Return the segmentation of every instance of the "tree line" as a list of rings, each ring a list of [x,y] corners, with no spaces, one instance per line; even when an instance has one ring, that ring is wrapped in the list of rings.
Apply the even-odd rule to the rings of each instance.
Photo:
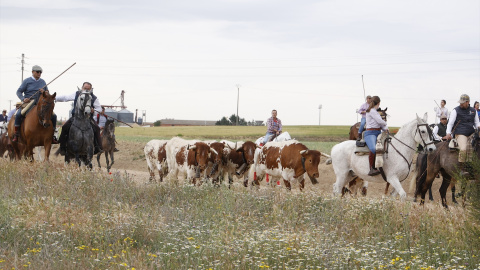
[[[215,125],[224,126],[229,126],[236,125],[237,121],[237,116],[234,114],[231,115],[231,116],[227,118],[226,116],[223,117],[215,123]],[[257,122],[254,120],[250,121],[246,121],[244,118],[238,117],[238,125],[241,126],[259,126],[263,125],[263,121],[259,121]]]

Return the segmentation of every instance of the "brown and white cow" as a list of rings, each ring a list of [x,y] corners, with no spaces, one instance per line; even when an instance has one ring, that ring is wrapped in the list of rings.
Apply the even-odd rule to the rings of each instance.
[[[166,147],[168,140],[157,140],[155,139],[150,141],[145,145],[144,150],[145,155],[149,173],[150,173],[149,181],[155,181],[155,171],[158,171],[160,182],[162,182],[164,177],[168,172],[167,158]]]
[[[229,178],[229,185],[233,184],[233,177],[235,174],[237,178],[244,178],[243,183],[246,188],[248,185],[248,175],[249,167],[254,163],[255,151],[258,147],[255,143],[251,141],[234,143],[232,142],[223,140],[222,142],[226,144],[226,146],[224,149],[224,155],[226,163],[224,168],[224,172],[225,176]]]
[[[250,171],[250,176],[253,180],[255,185],[259,185],[259,179],[262,179],[265,174],[268,174],[274,180],[278,180],[282,178],[287,189],[291,189],[291,181],[296,179],[299,183],[301,191],[304,187],[304,174],[306,173],[314,185],[318,183],[319,172],[318,168],[321,156],[321,152],[314,150],[310,150],[304,145],[295,140],[291,140],[284,142],[268,142],[263,148],[256,151],[255,162]]]
[[[219,181],[219,177],[225,165],[225,161],[224,154],[225,143],[221,142],[213,141],[207,141],[205,142],[211,149],[215,150],[210,156],[208,160],[208,164],[206,172],[207,177],[212,179],[213,183],[218,183]]]
[[[205,172],[208,164],[208,161],[212,153],[217,154],[215,150],[209,147],[206,143],[194,140],[188,141],[174,136],[166,145],[167,153],[167,160],[169,171],[169,177],[178,178],[179,173],[180,174],[186,175],[187,180],[195,184],[197,179],[202,175],[205,176]]]

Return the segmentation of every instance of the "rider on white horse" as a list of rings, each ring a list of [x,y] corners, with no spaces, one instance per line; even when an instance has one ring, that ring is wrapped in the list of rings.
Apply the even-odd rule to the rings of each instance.
[[[380,171],[375,167],[376,147],[376,143],[378,135],[383,131],[388,133],[388,129],[386,121],[385,122],[377,111],[380,105],[380,98],[377,96],[373,96],[371,100],[370,104],[366,112],[366,130],[364,134],[364,139],[370,151],[369,158],[370,170],[368,174],[370,176],[374,176],[380,174]]]

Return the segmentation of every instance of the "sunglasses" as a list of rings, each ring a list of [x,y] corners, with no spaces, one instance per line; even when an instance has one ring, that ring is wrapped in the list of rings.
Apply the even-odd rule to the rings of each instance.
[[[34,71],[37,73],[42,73],[42,71]]]

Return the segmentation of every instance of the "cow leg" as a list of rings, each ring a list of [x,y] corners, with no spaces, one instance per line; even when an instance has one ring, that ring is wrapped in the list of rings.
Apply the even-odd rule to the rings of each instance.
[[[305,184],[305,179],[302,177],[303,178],[299,179],[299,183],[300,191],[303,191]]]
[[[244,187],[247,187],[248,185],[248,177],[246,174],[244,177],[244,182],[243,180]]]
[[[291,186],[290,182],[284,179],[283,179],[285,186],[287,189],[287,190],[291,190]]]

